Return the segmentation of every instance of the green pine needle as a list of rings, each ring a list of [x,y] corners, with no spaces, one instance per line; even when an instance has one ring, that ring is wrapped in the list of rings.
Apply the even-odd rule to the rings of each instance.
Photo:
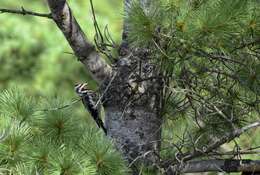
[[[60,148],[60,149],[57,157],[57,154],[53,155],[52,158],[51,162],[52,166],[49,171],[49,174],[54,175],[94,175],[96,174],[96,170],[94,166],[90,164],[88,158],[84,157],[82,153],[78,153],[73,150],[69,148],[63,147],[64,148]]]
[[[31,97],[26,96],[22,91],[21,89],[15,87],[14,89],[8,90],[3,91],[0,95],[0,106],[1,114],[8,117],[19,120],[21,122],[28,120],[33,116],[35,111],[34,112],[35,106],[34,99]]]
[[[91,129],[84,135],[79,145],[79,148],[88,156],[91,163],[93,165],[96,167],[98,175],[108,175],[112,174],[117,175],[125,174],[127,171],[127,169],[121,155],[112,147],[112,143],[108,140],[100,135],[101,134],[95,131],[97,130]]]

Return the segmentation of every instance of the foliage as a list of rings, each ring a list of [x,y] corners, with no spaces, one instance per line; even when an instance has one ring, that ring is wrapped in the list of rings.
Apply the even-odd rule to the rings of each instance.
[[[90,175],[103,174],[122,174],[125,170],[124,163],[119,154],[112,148],[112,144],[93,128],[88,124],[93,122],[89,118],[81,105],[75,105],[69,109],[41,111],[43,109],[53,109],[69,103],[75,97],[73,89],[75,83],[87,81],[90,86],[95,89],[96,85],[80,64],[75,58],[74,54],[68,54],[70,50],[62,35],[51,21],[32,17],[0,14],[0,38],[2,44],[0,48],[0,67],[1,71],[0,80],[0,89],[10,89],[2,92],[0,96],[0,136],[3,132],[6,136],[0,140],[0,150],[1,159],[0,168],[0,174],[62,174],[86,174]],[[99,24],[102,30],[110,22],[109,28],[115,40],[119,40],[122,20],[118,14],[118,7],[116,10],[113,6],[120,6],[121,1],[115,0],[109,2],[103,0],[94,2],[96,13]],[[93,36],[94,31],[89,2],[81,1],[69,1],[70,5],[79,22],[89,36]],[[9,8],[16,9],[22,6],[26,9],[41,12],[48,12],[47,5],[40,1],[36,1],[24,0],[20,2],[14,0],[0,1],[1,8]],[[64,102],[60,98],[69,100]],[[90,152],[86,154],[86,147]],[[14,85],[20,87],[14,89]],[[96,144],[91,147],[92,142]],[[79,145],[84,146],[79,149]],[[103,6],[107,6],[104,10]]]
[[[144,8],[142,4],[137,1],[131,7],[128,13],[125,17],[129,26],[129,41],[133,47],[140,47],[149,49],[151,56],[151,61],[155,63],[160,69],[160,74],[165,77],[166,86],[164,90],[164,116],[171,121],[165,124],[164,135],[164,140],[174,140],[170,142],[164,142],[164,146],[170,149],[163,150],[161,154],[173,157],[177,153],[199,149],[202,149],[204,145],[232,131],[245,125],[246,123],[259,120],[260,110],[259,92],[260,82],[260,53],[259,46],[260,18],[259,1],[253,0],[248,1],[244,0],[165,0],[160,1],[153,1],[148,8]],[[190,129],[175,129],[176,133],[172,134],[172,128],[178,126]]]
[[[17,88],[13,90],[6,90],[0,94],[1,113],[0,114],[4,118],[5,124],[2,124],[0,128],[2,136],[0,142],[0,168],[3,174],[15,174],[19,172],[21,174],[46,174],[57,175],[61,174],[72,175],[81,175],[85,174],[92,175],[107,175],[111,174],[120,175],[127,172],[124,161],[122,160],[121,155],[114,150],[112,143],[105,138],[97,129],[92,128],[79,116],[70,113],[70,108],[56,109],[65,105],[63,101],[59,99],[55,99],[48,103],[41,101],[37,101],[39,106],[30,98],[26,98],[22,91]]]

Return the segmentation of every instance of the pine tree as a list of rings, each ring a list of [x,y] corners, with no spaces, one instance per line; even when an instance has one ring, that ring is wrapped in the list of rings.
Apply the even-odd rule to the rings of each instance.
[[[158,172],[165,174],[175,174],[188,172],[217,171],[233,172],[242,171],[259,171],[259,161],[240,161],[240,155],[250,153],[255,148],[241,148],[235,139],[250,129],[260,126],[259,115],[260,103],[259,99],[260,91],[260,5],[258,0],[145,0],[136,1],[125,0],[125,10],[123,36],[120,46],[114,43],[107,29],[102,32],[97,21],[92,1],[91,0],[95,31],[95,46],[86,39],[84,34],[65,0],[54,1],[47,0],[52,14],[32,14],[36,16],[43,16],[53,19],[63,33],[78,58],[88,70],[100,86],[101,98],[105,113],[105,119],[109,138],[114,141],[115,146],[122,154],[134,174],[152,174]],[[7,142],[13,144],[18,153],[12,149],[10,155],[4,156],[3,163],[5,169],[23,169],[22,167],[32,167],[33,171],[45,170],[60,174],[75,174],[97,172],[101,174],[119,174],[126,171],[123,161],[118,154],[112,148],[106,139],[100,140],[94,131],[90,132],[83,126],[78,127],[80,122],[63,110],[39,112],[35,114],[31,105],[24,102],[21,97],[13,92],[7,92],[2,96],[3,114],[12,116]],[[48,138],[48,146],[58,145],[58,148],[49,148],[59,153],[44,169],[45,162],[29,163],[25,165],[20,165],[21,159],[29,155],[22,149],[30,141],[30,146],[38,142],[33,139],[42,134]],[[234,151],[228,152],[221,150],[221,146],[231,141],[235,142]],[[3,150],[14,147],[3,143]],[[104,158],[102,166],[99,160],[100,156]],[[21,14],[31,14],[27,11],[20,11]],[[111,64],[107,63],[103,57],[105,55]],[[88,169],[81,170],[81,164]],[[5,13],[14,11],[0,10]],[[32,121],[31,116],[37,116]],[[15,103],[15,108],[11,107]],[[246,166],[251,167],[246,170]]]
[[[8,175],[27,175],[31,174],[54,175],[99,175],[111,174],[120,175],[126,173],[127,169],[125,163],[122,159],[120,154],[112,147],[112,143],[93,127],[90,127],[83,119],[76,115],[70,113],[70,108],[60,108],[69,104],[60,99],[42,100],[36,100],[25,95],[22,90],[15,88],[11,90],[3,91],[0,96],[1,122],[0,131],[1,129],[0,152],[0,173]]]

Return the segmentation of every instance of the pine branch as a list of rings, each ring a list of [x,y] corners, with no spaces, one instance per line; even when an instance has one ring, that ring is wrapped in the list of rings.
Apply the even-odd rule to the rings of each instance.
[[[183,162],[191,160],[195,158],[196,158],[207,155],[208,154],[218,148],[222,145],[229,142],[237,137],[238,137],[249,130],[252,129],[259,127],[260,127],[260,121],[257,121],[242,128],[236,129],[232,132],[224,136],[212,143],[207,146],[205,146],[202,150],[198,150],[198,149],[191,153],[192,152],[188,152],[181,155],[184,157],[180,158],[181,162]],[[162,165],[163,167],[168,170],[171,166],[171,164],[175,164],[173,163],[177,161],[175,160],[167,160],[162,163]]]
[[[96,50],[94,45],[88,41],[84,33],[74,17],[70,8],[66,2],[66,0],[58,0],[54,1],[52,0],[48,0],[48,4],[51,11],[51,14],[43,14],[25,10],[22,6],[20,10],[0,9],[0,13],[11,13],[23,15],[27,15],[43,17],[53,19],[66,38],[74,52],[77,57],[85,66],[92,74],[92,76],[97,82],[101,84],[105,79],[110,78],[112,71],[111,67],[109,66]]]
[[[131,10],[131,7],[135,2],[136,4],[135,0],[124,0],[124,12],[125,18]],[[125,40],[128,36],[129,28],[127,27],[129,27],[126,20],[124,20],[123,27],[123,40]],[[139,0],[140,4],[142,4],[143,8],[148,8],[149,4],[150,4],[151,0]]]
[[[54,108],[44,109],[38,111],[42,112],[55,111],[60,110],[71,107],[73,105],[82,100],[81,99],[81,98],[77,99],[76,99],[71,102],[72,103],[67,104]]]
[[[35,12],[26,10],[26,9],[23,8],[25,7],[21,7],[21,10],[6,9],[2,8],[0,9],[0,13],[9,13],[23,15],[35,16],[48,18],[51,19],[52,19],[52,15],[50,13],[48,14]]]
[[[252,154],[256,155],[260,155],[260,146],[256,146],[258,147],[249,148],[242,150],[236,150],[225,152],[221,152],[215,151],[208,154],[210,156],[233,156],[233,157],[241,155],[248,155]]]
[[[244,127],[240,129],[235,129],[233,132],[229,133],[221,138],[217,140],[214,143],[210,144],[206,149],[205,147],[203,151],[196,151],[193,153],[184,157],[183,160],[183,161],[187,161],[197,157],[199,157],[208,153],[214,150],[224,144],[229,142],[237,137],[238,137],[247,131],[255,128],[260,127],[260,121],[258,121]]]
[[[236,51],[237,50],[242,49],[249,46],[253,46],[259,44],[260,44],[260,38],[258,38],[250,42],[244,43],[238,47],[231,51],[232,52]]]
[[[166,172],[170,175],[172,172],[189,173],[208,172],[224,172],[228,173],[235,172],[249,172],[253,173],[260,172],[260,160],[243,160],[217,159],[215,159],[210,160],[204,160],[187,162],[187,163],[180,165],[176,165],[171,167],[171,171]]]
[[[227,56],[217,54],[213,53],[208,53],[205,51],[200,49],[196,49],[198,50],[195,52],[195,56],[196,55],[203,58],[210,58],[214,60],[218,60],[220,61],[234,63],[239,65],[246,66],[245,64],[237,60],[231,58]]]
[[[48,0],[48,4],[51,11],[53,19],[66,38],[78,59],[82,62],[92,75],[92,76],[100,85],[103,81],[111,76],[112,70],[111,68],[99,54],[96,50],[94,45],[88,41],[85,35],[77,21],[74,16],[70,8],[66,2],[66,0],[58,0],[54,1],[52,0]]]

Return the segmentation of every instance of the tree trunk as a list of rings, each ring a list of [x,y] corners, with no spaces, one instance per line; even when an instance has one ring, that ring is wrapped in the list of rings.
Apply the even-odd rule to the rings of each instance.
[[[163,84],[159,79],[149,79],[151,77],[158,77],[158,72],[156,66],[150,63],[152,59],[145,48],[128,49],[128,44],[126,40],[128,31],[126,22],[124,25],[123,41],[119,51],[120,57],[113,69],[108,65],[94,47],[87,39],[73,15],[71,10],[65,0],[56,0],[58,1],[47,0],[53,19],[64,35],[78,58],[87,68],[93,77],[101,86],[101,91],[104,95],[103,104],[106,116],[105,121],[108,132],[108,136],[114,140],[117,148],[122,151],[123,155],[129,162],[131,168],[137,173],[138,167],[135,165],[143,163],[147,165],[151,165],[159,160],[159,155],[161,135],[161,127],[162,121],[161,114],[161,95]],[[131,6],[132,0],[125,0],[125,10]],[[144,7],[149,4],[150,0],[139,0]],[[147,78],[149,80],[142,81]]]
[[[105,122],[108,132],[108,136],[112,138],[115,142],[117,149],[120,150],[125,158],[129,163],[129,167],[133,170],[133,174],[139,174],[139,169],[141,165],[152,166],[156,164],[160,161],[159,153],[160,149],[162,117],[161,118],[162,102],[162,95],[163,83],[161,79],[155,78],[150,80],[150,77],[158,77],[159,72],[154,64],[151,63],[152,58],[150,52],[145,48],[129,48],[127,40],[128,34],[128,25],[125,20],[124,23],[122,38],[122,43],[119,52],[120,58],[114,69],[115,78],[112,84],[105,96],[103,107],[105,108]],[[125,9],[125,13],[128,12],[133,0],[124,0]],[[140,2],[144,8],[148,6],[151,0],[140,0]],[[107,87],[107,82],[104,87]]]
[[[124,156],[129,162],[130,166],[142,163],[146,165],[150,165],[158,161],[158,155],[160,147],[161,129],[161,120],[159,116],[155,113],[151,111],[145,110],[139,107],[138,108],[132,107],[125,112],[119,109],[110,107],[111,108],[106,108],[106,126],[108,130],[108,135],[113,138],[116,144],[116,147],[122,152]]]
[[[161,94],[163,83],[159,78],[150,79],[147,77],[157,77],[155,66],[149,62],[149,54],[145,53],[145,49],[137,49],[129,51],[128,54],[127,59],[124,57],[119,60],[114,71],[114,79],[110,79],[111,86],[109,87],[109,82],[106,82],[103,89],[108,87],[109,88],[105,95],[103,104],[105,111],[105,122],[108,132],[108,136],[114,140],[117,148],[122,152],[124,157],[128,160],[130,166],[134,172],[133,174],[138,174],[138,166],[142,165],[142,164],[151,166],[159,161],[159,155],[161,135],[161,127],[162,123],[161,112]]]

